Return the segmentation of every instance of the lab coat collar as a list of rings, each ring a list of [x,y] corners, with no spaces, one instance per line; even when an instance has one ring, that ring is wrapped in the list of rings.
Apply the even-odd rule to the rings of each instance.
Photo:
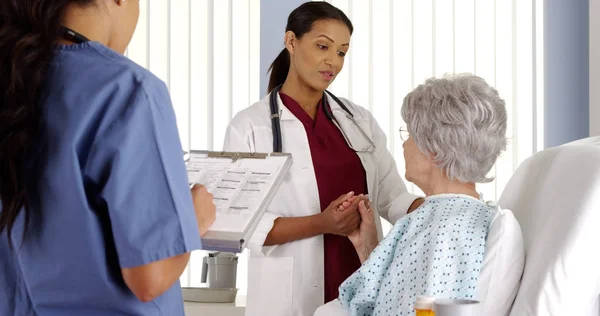
[[[347,112],[327,93],[325,93],[329,107],[330,107],[332,112],[335,115],[336,112],[341,111],[344,113],[346,113]],[[349,105],[345,104],[346,107],[349,107]]]
[[[277,99],[279,112],[281,121],[294,121],[298,120],[294,115],[283,103],[279,94],[277,94]],[[263,100],[266,105],[269,112],[271,111],[270,108],[270,99],[271,93],[269,93]]]

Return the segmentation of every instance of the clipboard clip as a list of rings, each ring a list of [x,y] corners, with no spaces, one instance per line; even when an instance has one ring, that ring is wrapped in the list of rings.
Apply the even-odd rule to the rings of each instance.
[[[234,162],[240,159],[265,159],[269,156],[268,155],[267,153],[250,153],[230,152],[209,152],[208,155],[209,158],[231,158]]]

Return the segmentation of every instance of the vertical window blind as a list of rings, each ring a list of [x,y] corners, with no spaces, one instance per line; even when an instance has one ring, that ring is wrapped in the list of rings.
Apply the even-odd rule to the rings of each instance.
[[[170,91],[182,144],[184,150],[221,150],[226,128],[233,115],[242,109],[259,100],[260,56],[260,0],[162,0],[158,1],[140,0],[140,19],[135,33],[126,53],[128,57],[151,71],[166,83]],[[182,286],[201,286],[202,257],[207,253],[203,251],[194,251],[188,266],[180,279]],[[239,260],[239,271],[237,287],[244,292],[246,287],[247,255],[245,252]]]
[[[473,73],[483,78],[497,89],[506,102],[508,114],[508,146],[488,176],[496,177],[493,182],[480,185],[477,189],[489,200],[497,199],[517,166],[526,158],[543,148],[543,7],[543,1],[535,0],[381,0],[373,1],[351,0],[327,0],[346,13],[353,23],[354,27],[350,50],[346,58],[344,68],[330,88],[335,94],[346,97],[370,110],[388,137],[388,147],[395,157],[400,174],[404,175],[402,144],[398,130],[404,125],[400,113],[403,99],[406,94],[430,77],[438,77],[448,73]],[[407,183],[410,191],[423,194],[416,186]]]

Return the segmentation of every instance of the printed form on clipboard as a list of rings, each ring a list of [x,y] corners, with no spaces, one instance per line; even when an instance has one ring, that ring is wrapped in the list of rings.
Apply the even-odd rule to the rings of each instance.
[[[213,194],[216,208],[216,219],[214,223],[202,238],[202,249],[209,250],[233,252],[237,253],[241,252],[253,233],[292,164],[292,158],[290,154],[273,153],[236,153],[224,152],[192,151],[184,154],[190,186],[201,184],[205,186],[209,192]]]

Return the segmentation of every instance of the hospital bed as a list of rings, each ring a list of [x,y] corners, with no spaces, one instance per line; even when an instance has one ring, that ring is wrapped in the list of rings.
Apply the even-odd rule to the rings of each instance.
[[[506,186],[499,200],[501,208],[512,212],[505,211],[495,219],[489,232],[484,263],[480,277],[477,297],[485,303],[486,315],[535,316],[560,316],[565,315],[600,316],[600,212],[600,137],[590,137],[561,146],[544,150],[525,160],[517,169]],[[318,309],[314,316],[342,316],[349,315],[338,303],[332,302]],[[497,239],[503,235],[502,243]]]

